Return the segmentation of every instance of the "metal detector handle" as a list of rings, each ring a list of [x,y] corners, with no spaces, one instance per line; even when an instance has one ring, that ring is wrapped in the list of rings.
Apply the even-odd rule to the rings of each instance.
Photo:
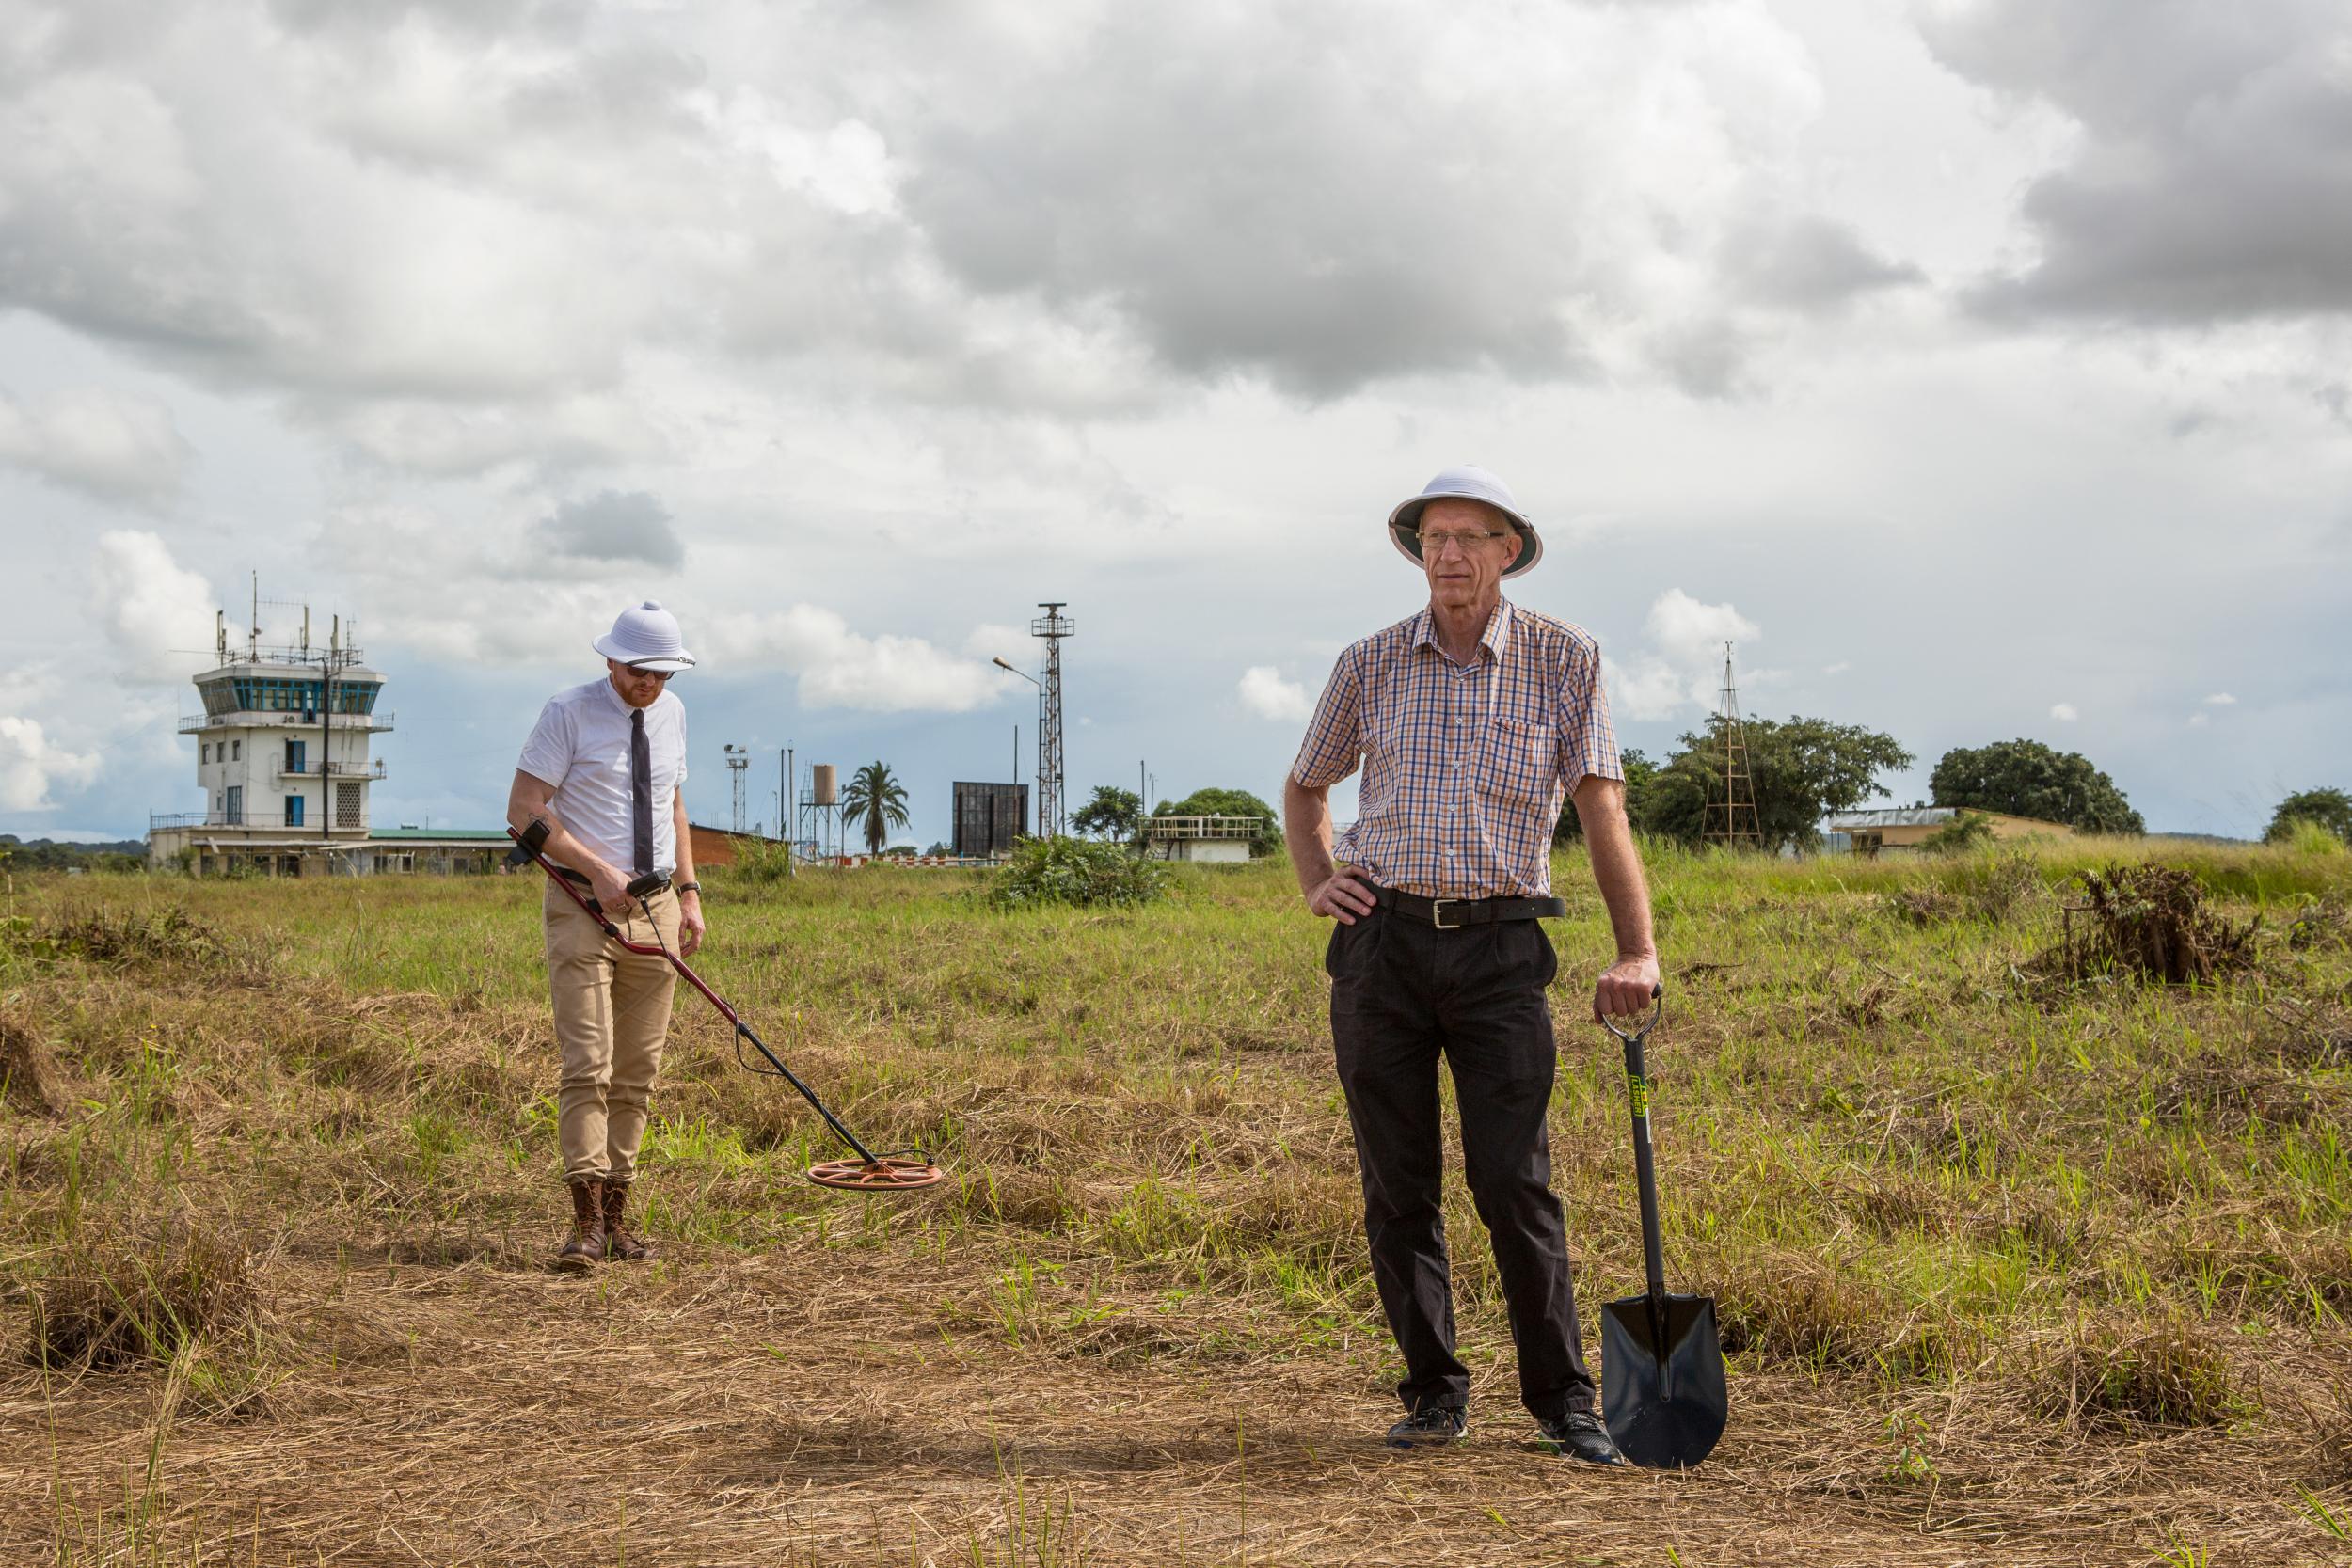
[[[1653,1012],[1635,1031],[1629,1033],[1603,1019],[1604,1025],[1622,1041],[1629,1086],[1647,1289],[1654,1307],[1662,1305],[1665,1292],[1661,1218],[1649,1121],[1650,1089],[1645,1070],[1645,1041],[1662,1017],[1662,987],[1653,987]]]

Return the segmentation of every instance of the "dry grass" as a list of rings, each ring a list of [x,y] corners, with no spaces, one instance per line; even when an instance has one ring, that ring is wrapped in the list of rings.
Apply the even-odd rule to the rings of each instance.
[[[1184,876],[1169,906],[1119,913],[990,913],[965,876],[888,872],[714,890],[710,977],[875,1141],[931,1145],[956,1180],[915,1200],[827,1196],[794,1175],[825,1149],[798,1101],[736,1069],[723,1027],[681,1001],[642,1193],[666,1261],[569,1280],[543,1267],[560,1227],[533,887],[515,881],[208,886],[23,879],[0,927],[0,1338],[29,1352],[0,1376],[0,1562],[342,1563],[2038,1563],[2340,1560],[2352,1507],[2352,1153],[2344,1140],[2352,950],[2271,921],[2243,979],[2197,988],[2047,985],[2018,967],[2060,936],[2050,888],[2114,846],[1975,863],[1752,865],[1666,855],[1655,868],[1675,1007],[1654,1052],[1671,1273],[1718,1294],[1734,1372],[1735,1422],[1715,1460],[1688,1478],[1571,1472],[1529,1448],[1496,1283],[1465,1194],[1448,1193],[1463,1341],[1475,1380],[1472,1441],[1438,1460],[1380,1449],[1395,1369],[1363,1258],[1352,1154],[1329,1065],[1315,928],[1272,869]],[[1581,864],[1564,861],[1563,1060],[1552,1132],[1587,1321],[1640,1272],[1615,1055],[1573,1024],[1605,927]],[[2184,854],[2221,918],[2341,905],[2352,866],[2269,851]],[[1925,921],[1902,908],[1928,888],[1949,905]]]

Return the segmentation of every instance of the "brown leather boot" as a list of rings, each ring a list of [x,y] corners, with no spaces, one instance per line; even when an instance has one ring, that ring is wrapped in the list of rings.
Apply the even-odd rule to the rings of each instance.
[[[604,1221],[604,1182],[598,1178],[568,1182],[575,1211],[571,1234],[554,1260],[556,1268],[571,1272],[586,1272],[606,1255],[606,1240]]]
[[[632,1261],[649,1260],[657,1257],[654,1248],[641,1236],[625,1230],[625,1214],[629,1188],[628,1183],[607,1181],[602,1188],[602,1217],[605,1238],[604,1257],[609,1260]]]

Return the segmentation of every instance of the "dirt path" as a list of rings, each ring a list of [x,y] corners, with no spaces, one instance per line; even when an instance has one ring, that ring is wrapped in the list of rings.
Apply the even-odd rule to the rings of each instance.
[[[1133,1366],[1042,1354],[946,1327],[936,1305],[972,1282],[871,1250],[814,1246],[757,1259],[719,1257],[574,1282],[518,1268],[279,1260],[270,1285],[311,1358],[290,1371],[256,1419],[185,1418],[167,1433],[145,1536],[135,1530],[160,1398],[153,1374],[89,1378],[51,1395],[20,1372],[0,1402],[0,1562],[51,1561],[60,1535],[93,1561],[156,1541],[164,1562],[787,1564],[882,1563],[1837,1563],[2023,1565],[2153,1561],[2169,1525],[2224,1560],[2302,1561],[2280,1548],[2284,1482],[2249,1471],[2234,1503],[2211,1485],[2217,1469],[2246,1459],[2224,1433],[2065,1450],[2031,1429],[1980,1432],[1981,1468],[1947,1464],[1935,1485],[1889,1483],[1878,1414],[1805,1380],[1743,1379],[1725,1446],[1701,1473],[1677,1478],[1578,1470],[1533,1450],[1502,1367],[1480,1392],[1471,1441],[1444,1456],[1392,1455],[1372,1440],[1392,1408],[1348,1356],[1251,1363],[1167,1356]]]

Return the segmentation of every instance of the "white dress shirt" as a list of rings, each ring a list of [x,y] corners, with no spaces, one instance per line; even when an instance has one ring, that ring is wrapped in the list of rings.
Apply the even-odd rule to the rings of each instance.
[[[632,871],[634,856],[631,779],[631,711],[605,675],[558,694],[547,703],[518,759],[518,768],[554,787],[550,806],[562,826],[626,877]],[[687,777],[685,716],[682,702],[667,689],[643,711],[650,758],[654,871],[667,876],[676,869],[675,795]]]

